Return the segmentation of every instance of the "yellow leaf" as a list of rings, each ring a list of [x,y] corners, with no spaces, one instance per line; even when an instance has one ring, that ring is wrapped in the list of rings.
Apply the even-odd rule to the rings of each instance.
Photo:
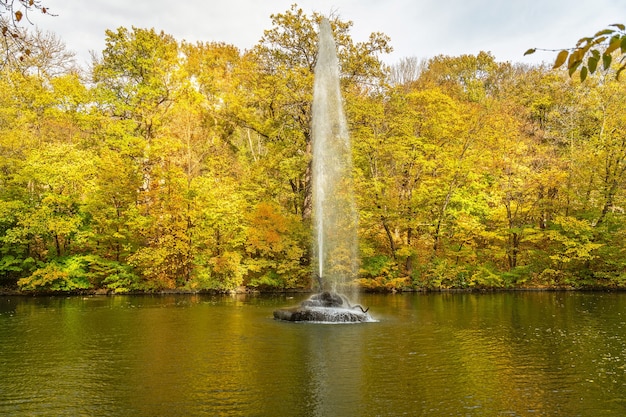
[[[620,47],[621,43],[621,38],[616,36],[611,39],[609,47],[605,50],[605,54],[610,54],[618,48]]]
[[[568,62],[567,63],[567,67],[570,69],[575,66],[581,61],[582,56],[582,52],[579,48],[569,54]]]
[[[562,50],[558,54],[554,64],[553,69],[559,68],[566,60],[569,54],[570,53],[566,50]]]

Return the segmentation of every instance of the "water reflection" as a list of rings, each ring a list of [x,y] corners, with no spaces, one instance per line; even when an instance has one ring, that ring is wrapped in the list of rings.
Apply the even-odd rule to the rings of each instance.
[[[362,342],[360,326],[372,325],[371,324],[335,325],[312,324],[305,338],[307,343],[305,360],[308,377],[306,381],[308,392],[311,414],[313,416],[346,415],[360,410],[360,406],[365,400],[365,396],[374,392],[367,392],[361,384],[364,379],[362,361],[363,355],[359,352]]]
[[[53,298],[0,298],[0,415],[207,416],[280,416],[515,415],[620,416],[626,414],[626,293],[546,293],[452,294],[365,296],[363,300],[380,322],[346,325],[295,324],[272,320],[272,310],[300,302],[282,297],[225,297],[191,296]]]

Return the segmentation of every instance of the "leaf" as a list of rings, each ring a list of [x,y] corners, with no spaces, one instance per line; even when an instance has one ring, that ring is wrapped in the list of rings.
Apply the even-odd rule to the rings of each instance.
[[[581,82],[584,82],[587,76],[588,72],[587,66],[586,68],[584,65],[581,69],[580,74],[580,78]]]
[[[23,17],[23,13],[19,10],[15,12],[15,18],[18,22],[21,21],[22,17]]]
[[[561,50],[557,56],[557,57],[553,66],[553,69],[559,68],[559,67],[563,65],[563,64],[566,60],[569,54],[570,53],[566,50]]]
[[[618,29],[623,31],[626,30],[626,26],[625,25],[620,23],[618,23],[609,25],[610,26],[617,27]]]
[[[577,43],[576,44],[576,48],[580,47],[582,44],[586,42],[588,45],[592,40],[593,39],[589,37],[586,37],[579,39]]]
[[[577,61],[572,64],[574,65],[568,66],[569,70],[568,73],[569,71],[570,78],[578,68],[581,65],[582,61]]]
[[[596,71],[597,65],[599,61],[599,57],[594,56],[590,56],[588,59],[587,65],[589,70],[589,72],[593,74]]]
[[[619,47],[620,47],[622,40],[619,36],[612,37],[609,46],[605,51],[605,54],[610,54],[614,51]]]
[[[619,80],[619,77],[622,71],[624,71],[626,69],[626,65],[622,65],[618,70],[616,73],[616,79]]]
[[[593,36],[596,37],[597,37],[614,33],[616,31],[613,29],[605,29],[598,32]]]
[[[622,53],[626,53],[626,35],[624,36],[623,36],[621,40],[620,47]]]
[[[527,50],[524,54],[524,56],[532,54],[536,52],[536,48],[531,48]]]
[[[579,49],[577,49],[569,54],[568,62],[567,63],[567,67],[570,68],[582,61],[582,56],[583,52]]]
[[[595,45],[601,44],[603,42],[608,38],[605,36],[603,36],[598,38],[592,43]]]
[[[610,54],[604,53],[602,56],[603,65],[603,69],[606,70],[610,67],[612,61],[612,57]]]

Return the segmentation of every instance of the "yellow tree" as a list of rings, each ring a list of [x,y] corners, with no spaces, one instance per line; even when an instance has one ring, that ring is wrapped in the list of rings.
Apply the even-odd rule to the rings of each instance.
[[[101,57],[94,60],[93,73],[99,109],[106,116],[116,122],[107,134],[103,145],[111,150],[123,150],[122,155],[141,177],[140,187],[136,194],[137,213],[124,209],[124,216],[135,232],[138,249],[127,259],[144,274],[146,286],[154,288],[175,286],[188,277],[187,248],[181,247],[186,241],[177,215],[182,212],[181,187],[181,170],[172,159],[173,142],[165,127],[170,119],[176,93],[181,89],[182,78],[177,74],[181,67],[178,42],[171,36],[153,29],[120,28],[106,31],[106,44]],[[124,183],[129,186],[133,184],[132,176],[124,175],[129,181]]]

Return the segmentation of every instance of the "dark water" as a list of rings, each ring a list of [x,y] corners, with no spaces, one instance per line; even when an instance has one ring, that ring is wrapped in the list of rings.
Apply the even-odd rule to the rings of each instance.
[[[0,416],[465,416],[626,416],[626,293],[530,293],[395,295],[363,296],[362,303],[369,306],[378,323],[335,325],[283,323],[272,320],[273,309],[299,303],[299,297],[136,296],[52,298],[0,297]]]

